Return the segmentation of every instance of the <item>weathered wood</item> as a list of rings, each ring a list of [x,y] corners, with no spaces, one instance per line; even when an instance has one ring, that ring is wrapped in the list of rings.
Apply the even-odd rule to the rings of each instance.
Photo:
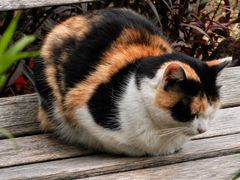
[[[7,101],[0,100],[0,127],[6,128],[8,130],[16,137],[20,136],[40,133],[39,124],[36,118],[37,101],[35,95],[25,95],[25,96],[10,98],[2,98]],[[202,135],[195,138],[209,137],[221,135],[231,134],[240,132],[240,128],[239,124],[240,118],[238,114],[240,111],[240,107],[230,108],[222,109],[217,112],[216,117],[210,124],[210,130]]]
[[[223,70],[218,79],[218,84],[222,85],[221,91],[222,100],[221,98],[222,106],[223,108],[227,107],[240,105],[240,67],[236,67],[232,68],[227,68]]]
[[[37,122],[37,98],[35,94],[30,94],[32,95],[14,96],[16,97],[4,98],[0,98],[0,126],[1,128],[5,128],[11,132],[14,136],[18,136],[30,134],[35,134],[40,132],[38,120]],[[0,133],[0,138],[3,137]]]
[[[0,168],[9,166],[25,164],[33,163],[52,160],[67,158],[71,157],[84,156],[91,154],[91,152],[75,146],[67,145],[66,144],[56,140],[56,138],[51,138],[46,135],[35,135],[33,136],[29,136],[16,138],[17,145],[19,146],[19,149],[16,149],[16,148],[11,141],[7,140],[0,140]]]
[[[35,93],[30,95],[26,95],[7,98],[0,98],[0,127],[8,129],[15,137],[30,134],[35,134],[40,132],[39,125],[36,118],[37,110],[37,98]],[[226,107],[231,106],[235,106],[240,104],[240,85],[238,77],[240,77],[240,67],[236,67],[234,68],[229,68],[223,71],[219,78],[219,84],[222,84],[223,86],[221,90],[223,106]],[[239,131],[239,126],[236,126],[236,124],[239,120],[240,117],[237,116],[239,109],[235,108],[224,111],[220,111],[216,121],[213,121],[212,130],[207,134],[203,135],[210,136],[221,134],[235,133]],[[2,136],[0,133],[0,139]]]
[[[85,179],[92,180],[108,180],[125,179],[123,180],[142,179],[171,180],[176,179],[180,180],[193,179],[195,180],[212,179],[218,180],[223,179],[229,179],[229,180],[233,178],[236,172],[240,170],[240,154],[234,154],[234,155],[212,158],[181,163],[156,168],[144,169],[113,174],[94,177]]]
[[[0,3],[0,11],[13,10],[18,9],[22,9],[33,8],[49,6],[64,5],[78,3],[90,2],[95,1],[100,1],[98,0],[1,0]]]
[[[204,139],[192,141],[185,146],[181,152],[171,155],[167,156],[134,158],[118,156],[100,155],[89,156],[46,162],[13,167],[5,168],[0,169],[0,179],[45,179],[74,178],[87,177],[106,174],[111,173],[121,172],[140,169],[148,167],[148,168],[161,166],[164,165],[200,159],[204,158],[208,158],[221,156],[228,155],[236,153],[240,153],[240,141],[237,140],[240,139],[240,134],[231,135]]]

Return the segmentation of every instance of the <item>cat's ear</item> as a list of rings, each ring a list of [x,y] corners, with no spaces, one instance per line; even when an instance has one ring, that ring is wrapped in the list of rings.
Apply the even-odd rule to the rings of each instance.
[[[223,71],[223,68],[227,67],[232,61],[232,57],[228,57],[224,58],[215,60],[209,61],[206,62],[207,66],[211,68],[210,69],[217,75],[222,69]]]
[[[163,75],[164,89],[167,90],[172,90],[177,88],[180,82],[186,79],[186,75],[183,68],[179,64],[175,63],[170,63],[166,68]]]
[[[177,82],[182,81],[186,79],[186,76],[184,70],[179,64],[175,63],[170,63],[166,68],[163,75],[163,80],[168,81],[172,81]]]

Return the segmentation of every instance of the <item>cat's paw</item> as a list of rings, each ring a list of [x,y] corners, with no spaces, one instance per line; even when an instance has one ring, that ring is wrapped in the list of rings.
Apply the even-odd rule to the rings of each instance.
[[[182,147],[170,147],[172,148],[168,148],[161,154],[164,155],[169,155],[177,153],[181,151],[182,149]]]
[[[182,149],[182,147],[178,147],[180,148],[176,148],[174,153],[177,153],[181,151]]]

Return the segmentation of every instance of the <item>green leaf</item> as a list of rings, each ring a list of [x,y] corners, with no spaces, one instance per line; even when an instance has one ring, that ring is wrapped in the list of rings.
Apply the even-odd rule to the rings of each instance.
[[[5,74],[1,75],[0,76],[0,91],[1,89],[4,85],[7,79],[7,78]]]
[[[0,74],[2,74],[6,72],[9,68],[19,60],[24,58],[35,57],[39,56],[40,54],[40,52],[38,51],[33,51],[29,52],[22,52],[15,54],[7,54],[1,58],[5,59],[7,60],[3,62],[5,63],[1,63],[0,70]]]
[[[18,59],[20,59],[32,57],[36,57],[40,55],[40,51],[33,51],[29,52],[24,52],[18,53],[15,57]]]
[[[11,40],[16,28],[18,21],[20,17],[20,13],[17,13],[13,20],[11,22],[7,29],[4,33],[3,35],[0,39],[0,54],[3,54],[8,46]]]
[[[14,145],[15,145],[16,149],[19,149],[19,147],[15,139],[11,133],[7,130],[3,128],[0,128],[0,133],[2,134],[7,138],[11,140]]]
[[[32,35],[27,35],[29,36],[25,36],[21,38],[21,39],[14,43],[14,45],[9,48],[6,53],[10,55],[10,56],[19,52],[23,50],[24,48],[35,40],[35,37]]]

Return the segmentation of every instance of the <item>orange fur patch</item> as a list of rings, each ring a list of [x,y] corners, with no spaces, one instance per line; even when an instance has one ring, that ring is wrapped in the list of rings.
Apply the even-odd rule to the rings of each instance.
[[[191,110],[192,114],[198,114],[202,112],[205,112],[208,106],[208,101],[206,96],[196,96],[198,97],[194,97],[191,104]]]
[[[127,65],[134,62],[135,60],[150,56],[158,56],[167,53],[171,53],[172,49],[169,44],[158,36],[154,35],[148,37],[149,41],[147,44],[142,44],[140,31],[133,30],[129,29],[125,29],[121,34],[117,40],[111,45],[111,49],[104,53],[103,57],[101,58],[101,62],[96,68],[96,70],[83,81],[78,84],[67,93],[65,108],[66,107],[74,111],[75,108],[83,106],[87,102],[94,92],[98,85],[108,82],[112,76],[122,68]],[[164,49],[160,47],[164,47]]]
[[[58,86],[57,87],[56,74],[56,67],[52,65],[50,65],[50,64],[46,66],[45,71],[45,76],[48,83],[48,86],[51,87],[52,91],[53,89],[53,95],[56,99],[57,101],[61,102],[62,97],[61,97]]]
[[[213,60],[211,61],[206,61],[205,63],[210,67],[215,66],[222,63],[220,60]]]
[[[212,106],[216,109],[220,108],[221,106],[221,104],[219,100],[214,100],[216,101],[212,101]]]
[[[157,88],[157,92],[155,98],[155,104],[159,107],[164,109],[168,109],[174,106],[183,96],[181,93],[172,91],[166,91],[163,89],[159,88],[158,90]]]
[[[77,126],[78,126],[77,120],[76,122],[73,117],[68,115],[63,108],[62,101],[62,97],[60,91],[60,89],[58,87],[56,77],[56,68],[52,65],[48,65],[45,69],[45,76],[48,83],[48,86],[50,86],[53,92],[53,96],[55,99],[55,103],[54,101],[55,107],[55,109],[60,116],[65,120],[67,121],[72,125],[76,127]]]
[[[53,126],[52,125],[49,121],[47,114],[42,108],[43,107],[39,106],[38,115],[38,120],[40,121],[40,125],[41,129],[45,131],[49,131],[51,130]]]
[[[42,47],[41,52],[41,57],[43,57],[46,62],[51,63],[52,63],[52,58],[50,57],[54,56],[53,51],[55,48],[61,46],[61,44],[63,44],[65,40],[71,37],[73,37],[79,39],[80,39],[85,36],[85,35],[89,30],[89,21],[83,16],[75,16],[68,19],[60,24],[56,25],[53,29],[47,36]]]

